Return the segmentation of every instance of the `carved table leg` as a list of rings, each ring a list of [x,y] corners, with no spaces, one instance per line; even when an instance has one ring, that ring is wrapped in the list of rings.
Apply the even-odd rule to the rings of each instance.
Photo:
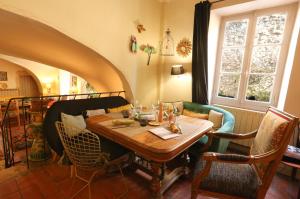
[[[151,182],[151,186],[152,194],[154,199],[161,199],[162,197],[161,191],[162,183],[160,177],[160,172],[161,164],[153,162],[151,162],[151,168],[153,173]]]
[[[184,176],[187,177],[189,173],[189,167],[188,167],[190,160],[187,150],[186,153],[185,151],[183,155],[184,161]]]

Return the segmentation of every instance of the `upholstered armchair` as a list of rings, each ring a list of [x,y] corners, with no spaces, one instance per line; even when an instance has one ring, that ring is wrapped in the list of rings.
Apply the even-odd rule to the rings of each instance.
[[[245,139],[254,138],[249,155],[228,154],[214,153],[210,152],[204,153],[201,159],[197,163],[195,170],[195,175],[192,184],[192,199],[196,199],[198,194],[212,196],[220,198],[233,198],[233,196],[245,198],[264,198],[265,195],[270,185],[277,168],[286,149],[291,136],[295,127],[299,119],[273,108],[269,108],[260,125],[259,130],[246,134],[208,133],[208,144],[210,144],[213,137],[217,137],[221,139]]]

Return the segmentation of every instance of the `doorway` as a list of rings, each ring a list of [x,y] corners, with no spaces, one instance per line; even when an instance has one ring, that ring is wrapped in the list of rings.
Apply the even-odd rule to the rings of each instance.
[[[19,80],[18,85],[19,83],[19,90],[20,96],[28,97],[31,96],[39,96],[40,94],[40,90],[39,92],[38,86],[36,82],[32,76],[26,72],[22,71],[23,72],[19,72],[18,78]]]

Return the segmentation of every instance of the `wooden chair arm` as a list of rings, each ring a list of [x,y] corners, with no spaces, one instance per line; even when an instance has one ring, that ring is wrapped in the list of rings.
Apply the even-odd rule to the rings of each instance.
[[[207,152],[203,154],[202,159],[206,161],[212,161],[232,163],[244,164],[248,164],[259,163],[268,162],[270,161],[275,160],[279,150],[277,148],[276,150],[272,150],[268,152],[262,154],[256,155],[251,155],[231,154],[226,154],[211,152]]]
[[[273,160],[278,156],[278,152],[280,151],[280,147],[278,148],[270,151],[263,154],[257,155],[253,155],[247,156],[243,155],[231,154],[224,154],[208,152],[204,153],[202,158],[207,161],[206,162],[204,167],[205,168],[198,173],[197,173],[193,180],[192,185],[192,199],[198,198],[197,197],[199,186],[203,178],[209,175],[210,170],[212,163],[213,162],[217,161],[218,162],[222,162],[235,164],[250,164],[254,165],[259,176],[262,181],[263,177],[263,173],[261,173],[259,169],[258,170],[255,164],[256,163],[258,163],[269,162]]]
[[[232,163],[245,164],[249,164],[253,163],[254,159],[254,156],[245,155],[235,154],[225,154],[209,152],[207,152],[203,154],[203,160],[210,161],[225,162]]]
[[[257,132],[257,130],[244,134],[227,133],[217,132],[208,132],[207,135],[209,136],[221,138],[230,139],[245,139],[254,138],[256,136]]]

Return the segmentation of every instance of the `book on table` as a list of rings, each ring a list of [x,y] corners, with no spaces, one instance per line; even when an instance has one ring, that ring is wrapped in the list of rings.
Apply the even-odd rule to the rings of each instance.
[[[180,136],[179,135],[179,134],[174,133],[164,127],[156,127],[158,128],[149,129],[149,133],[150,132],[165,140],[170,139],[176,137]]]

